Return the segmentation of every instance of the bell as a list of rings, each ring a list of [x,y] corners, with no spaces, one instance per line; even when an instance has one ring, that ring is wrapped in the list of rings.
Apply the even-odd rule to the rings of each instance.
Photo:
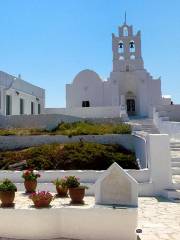
[[[130,42],[130,48],[134,48],[134,42]]]
[[[123,48],[123,43],[119,43],[119,48]]]

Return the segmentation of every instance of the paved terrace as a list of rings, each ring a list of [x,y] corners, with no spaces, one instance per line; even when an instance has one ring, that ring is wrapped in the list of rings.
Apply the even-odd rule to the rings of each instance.
[[[142,234],[139,234],[139,239],[142,240],[180,240],[180,203],[174,203],[170,202],[165,199],[161,198],[147,197],[139,197],[139,221],[138,228],[142,229]],[[18,192],[16,198],[16,208],[28,208],[32,205],[32,201],[24,194]],[[58,207],[65,206],[69,207],[69,198],[61,199],[57,198],[52,202],[52,207]],[[89,207],[94,204],[94,197],[85,197],[86,204],[83,206],[76,206],[81,208],[85,208]],[[57,240],[64,240],[66,238],[56,239]],[[0,240],[5,240],[5,239],[0,237]],[[104,239],[107,240],[114,240],[112,239]]]

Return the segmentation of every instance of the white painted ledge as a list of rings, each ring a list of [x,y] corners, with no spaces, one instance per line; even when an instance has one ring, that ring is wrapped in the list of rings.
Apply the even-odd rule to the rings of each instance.
[[[94,198],[89,199],[87,197],[84,201],[88,204],[81,206],[70,206],[62,202],[63,200],[57,198],[56,203],[52,203],[52,208],[36,209],[32,207],[29,203],[26,206],[16,204],[15,208],[5,209],[0,208],[0,214],[1,218],[0,225],[0,233],[2,238],[31,239],[50,239],[63,237],[66,238],[88,240],[103,240],[107,239],[120,240],[135,240],[136,238],[137,219],[138,209],[134,208],[125,207],[114,209],[110,206],[94,205]]]

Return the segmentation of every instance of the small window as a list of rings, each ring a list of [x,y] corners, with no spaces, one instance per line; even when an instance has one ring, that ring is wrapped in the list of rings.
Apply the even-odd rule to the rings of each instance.
[[[129,28],[125,27],[123,29],[123,36],[128,36],[128,29]]]
[[[12,113],[12,99],[10,95],[6,95],[6,115],[11,115]]]
[[[31,102],[31,115],[35,114],[34,113],[34,102]]]
[[[20,98],[20,115],[23,115],[24,113],[24,99]]]
[[[82,101],[82,107],[90,107],[90,102],[88,101]]]
[[[41,104],[38,104],[38,114],[41,114]]]

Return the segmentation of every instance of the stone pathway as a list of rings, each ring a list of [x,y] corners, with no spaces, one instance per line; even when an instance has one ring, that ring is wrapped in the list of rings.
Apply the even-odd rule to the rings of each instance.
[[[165,199],[161,198],[147,197],[140,197],[138,201],[139,201],[139,206],[138,211],[139,215],[138,220],[138,228],[142,229],[142,233],[139,236],[139,240],[180,240],[180,203],[174,203],[170,202]],[[21,208],[25,205],[31,207],[31,202],[26,196],[22,197],[22,192],[16,201],[18,202],[16,208]],[[94,199],[95,198],[91,197],[86,198],[87,204],[83,206],[76,206],[85,208],[90,207],[94,204]],[[61,199],[61,204],[68,206],[69,199]],[[59,203],[59,199],[56,199],[52,205],[55,207],[60,207]],[[60,238],[58,240],[70,240],[72,239]],[[7,240],[7,239],[2,238],[0,236],[0,240]],[[112,239],[104,239],[107,240],[114,240]],[[8,239],[9,240],[13,239]]]
[[[140,239],[143,240],[180,240],[180,203],[174,203],[167,201],[166,200],[166,199],[150,197],[143,197],[139,198],[139,218],[138,228],[142,228],[142,234],[139,234]]]

